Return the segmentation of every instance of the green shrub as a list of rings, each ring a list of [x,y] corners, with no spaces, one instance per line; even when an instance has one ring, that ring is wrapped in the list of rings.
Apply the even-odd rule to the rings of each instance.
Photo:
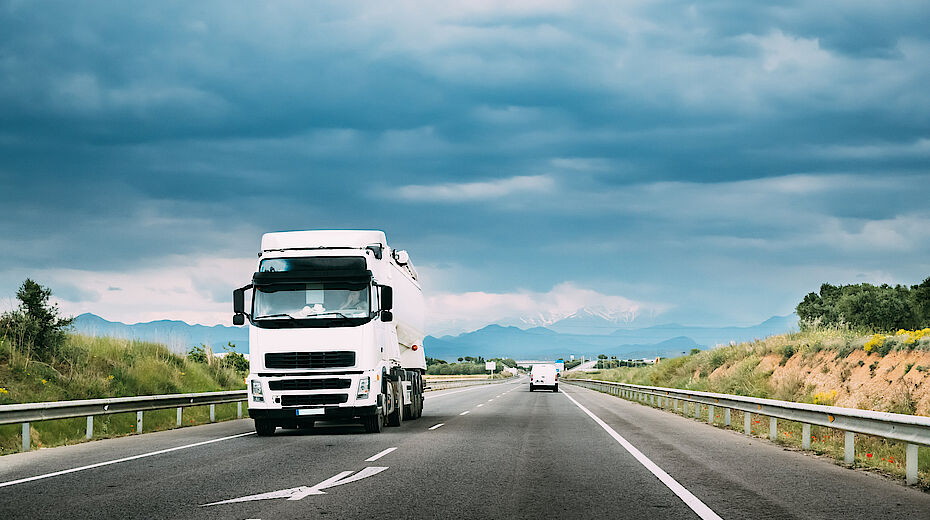
[[[4,337],[28,358],[33,356],[39,360],[47,362],[54,361],[66,338],[65,329],[70,326],[74,319],[61,317],[57,305],[47,302],[53,291],[27,278],[17,292],[16,297],[20,302],[17,308],[0,315],[0,336]]]

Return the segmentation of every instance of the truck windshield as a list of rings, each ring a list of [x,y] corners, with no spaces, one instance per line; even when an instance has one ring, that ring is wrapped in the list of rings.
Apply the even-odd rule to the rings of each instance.
[[[341,282],[319,282],[315,283],[288,283],[256,287],[254,305],[254,320],[286,319],[357,318],[368,318],[370,314],[370,293],[368,284]]]

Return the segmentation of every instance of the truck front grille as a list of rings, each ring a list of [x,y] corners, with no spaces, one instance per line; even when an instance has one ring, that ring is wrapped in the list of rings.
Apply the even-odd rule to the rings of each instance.
[[[299,352],[267,353],[265,356],[265,366],[269,368],[292,369],[312,369],[331,368],[350,367],[355,365],[355,352],[349,351],[329,351],[327,352]]]
[[[281,406],[296,406],[319,405],[338,404],[347,402],[348,394],[314,394],[310,395],[281,395]]]
[[[269,386],[270,390],[316,390],[345,389],[350,387],[351,380],[347,379],[333,378],[325,379],[295,379],[269,380]]]

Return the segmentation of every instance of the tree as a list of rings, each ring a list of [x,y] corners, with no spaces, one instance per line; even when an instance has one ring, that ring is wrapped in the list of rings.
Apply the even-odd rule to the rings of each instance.
[[[911,286],[911,304],[917,317],[920,328],[930,327],[930,276],[918,285]]]
[[[52,291],[27,278],[17,292],[16,298],[21,302],[17,309],[3,313],[0,317],[0,334],[8,336],[24,350],[33,352],[37,358],[46,361],[51,361],[58,354],[66,339],[65,329],[73,323],[74,317],[62,318],[57,304],[48,304]]]

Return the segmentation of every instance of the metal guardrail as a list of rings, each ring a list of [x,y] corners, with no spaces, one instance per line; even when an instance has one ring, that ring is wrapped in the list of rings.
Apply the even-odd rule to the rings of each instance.
[[[210,421],[215,421],[215,404],[238,402],[237,417],[242,418],[242,401],[247,400],[247,390],[235,391],[196,393],[97,399],[17,404],[0,406],[0,425],[18,423],[22,423],[23,451],[29,451],[31,445],[30,422],[81,417],[87,417],[86,438],[90,439],[93,435],[93,416],[132,412],[137,412],[137,432],[141,432],[143,424],[143,412],[160,409],[177,408],[177,426],[181,426],[182,411],[183,407],[210,405]]]
[[[425,389],[429,391],[433,391],[446,389],[480,385],[483,384],[494,384],[514,380],[510,378],[504,379],[424,379]]]
[[[707,421],[713,425],[715,415],[714,406],[725,409],[724,426],[731,426],[730,410],[744,411],[744,433],[751,434],[751,414],[769,417],[769,436],[771,440],[777,440],[777,420],[782,419],[802,423],[802,448],[810,450],[811,424],[845,431],[844,461],[848,464],[853,464],[855,459],[855,433],[865,434],[907,443],[905,467],[907,485],[917,484],[918,445],[930,446],[930,417],[908,415],[840,407],[783,401],[742,396],[638,385],[586,379],[563,379],[564,382],[596,390],[620,397],[678,411],[680,402],[683,413],[687,414],[688,403],[693,403],[694,417],[699,419],[701,405],[708,406]]]

